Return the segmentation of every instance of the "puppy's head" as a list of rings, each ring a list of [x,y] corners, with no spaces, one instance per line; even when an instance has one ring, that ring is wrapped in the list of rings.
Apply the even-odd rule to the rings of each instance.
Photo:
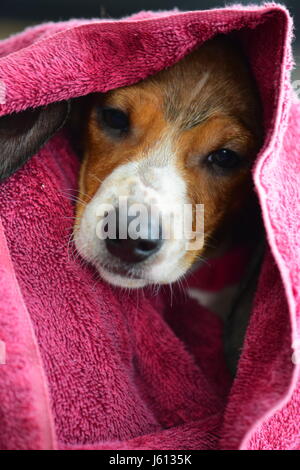
[[[260,105],[255,85],[245,59],[229,39],[218,37],[208,42],[175,65],[138,84],[114,90],[104,95],[95,95],[92,101],[85,138],[84,158],[80,178],[80,194],[75,231],[76,246],[83,258],[94,264],[104,279],[117,286],[138,287],[153,283],[169,283],[177,280],[207,251],[212,237],[222,237],[222,228],[242,206],[251,189],[250,169],[260,145]],[[111,221],[116,231],[105,238],[103,229]],[[204,207],[204,230],[197,217],[203,213],[197,207]],[[185,237],[187,219],[191,225],[190,236]],[[148,215],[139,212],[130,209],[143,206]],[[133,225],[138,235],[132,235]],[[184,205],[192,209],[183,210]]]

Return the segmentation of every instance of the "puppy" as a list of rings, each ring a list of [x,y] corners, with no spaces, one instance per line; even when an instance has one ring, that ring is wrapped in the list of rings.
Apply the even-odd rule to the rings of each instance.
[[[243,54],[231,39],[219,36],[209,41],[173,66],[137,84],[92,96],[87,115],[87,124],[83,139],[84,156],[80,174],[80,188],[76,214],[77,220],[74,231],[76,247],[83,258],[94,265],[104,279],[114,285],[136,289],[151,284],[167,284],[177,281],[196,265],[199,260],[215,255],[238,227],[239,216],[250,200],[252,191],[251,168],[261,144],[262,130],[260,101],[255,83]],[[202,244],[188,243],[183,238],[177,239],[171,230],[168,238],[162,237],[165,221],[175,220],[175,226],[183,225],[183,218],[177,217],[178,208],[188,204],[193,207],[191,225],[197,227],[197,206],[204,205],[204,232]],[[129,208],[136,204],[141,204],[148,208],[154,206],[160,217],[158,222],[151,219],[144,223],[140,236],[133,239],[130,235],[129,225],[132,220]],[[97,228],[109,212],[115,212],[117,221],[115,237],[100,238]],[[120,211],[125,219],[125,236],[120,236]],[[120,199],[127,201],[127,209],[120,207]],[[101,214],[100,207],[111,207]]]
[[[67,124],[77,138],[83,158],[81,166],[74,238],[77,249],[83,258],[94,265],[104,279],[114,285],[129,288],[138,288],[153,284],[169,284],[177,281],[204,259],[214,256],[245,238],[252,239],[255,251],[245,277],[237,289],[220,293],[212,298],[205,291],[191,294],[224,319],[224,347],[229,367],[234,374],[248,319],[263,246],[259,241],[259,218],[252,185],[251,168],[262,143],[262,111],[256,85],[246,60],[235,42],[227,37],[219,36],[207,42],[175,65],[137,84],[111,91],[105,94],[95,94],[69,102],[52,103],[47,106],[8,115],[0,118],[0,182],[10,176],[44,145],[57,131]],[[139,229],[132,233],[131,226],[137,221],[131,210],[136,205],[151,215],[139,219]],[[112,219],[115,231],[104,238],[105,227]],[[192,208],[187,219],[183,217],[181,209],[186,206]],[[186,237],[184,227],[187,220],[193,237]],[[199,217],[203,222],[199,229]],[[198,213],[197,207],[205,208]]]

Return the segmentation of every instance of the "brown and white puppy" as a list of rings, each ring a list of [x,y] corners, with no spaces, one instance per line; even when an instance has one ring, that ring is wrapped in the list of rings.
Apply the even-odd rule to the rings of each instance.
[[[80,177],[80,190],[75,231],[76,247],[83,258],[94,265],[104,279],[115,285],[136,288],[152,284],[171,283],[181,278],[201,257],[213,254],[211,244],[219,245],[226,239],[235,219],[250,197],[251,191],[251,175],[250,170],[261,144],[262,131],[260,103],[255,83],[243,54],[229,38],[218,37],[208,42],[173,66],[137,84],[93,96],[87,118],[87,127],[83,138],[84,156]],[[176,208],[185,204],[204,204],[204,245],[191,250],[185,240],[176,238],[162,239],[161,232],[163,227],[159,227],[159,236],[151,237],[151,223],[145,228],[146,235],[136,239],[118,237],[104,240],[97,235],[97,225],[101,219],[99,206],[111,205],[118,214],[120,197],[126,198],[129,206],[140,203],[148,207],[155,205],[161,213],[161,224],[177,215]],[[197,226],[193,210],[193,227]]]
[[[205,44],[172,67],[135,85],[117,89],[105,94],[96,94],[68,102],[53,103],[47,106],[8,115],[0,118],[0,182],[10,176],[43,146],[45,142],[67,123],[83,157],[80,175],[79,194],[74,232],[76,247],[83,258],[94,265],[104,279],[117,286],[136,288],[152,284],[168,284],[178,280],[203,257],[215,256],[222,246],[228,242],[233,243],[246,231],[246,237],[257,236],[259,221],[256,217],[256,206],[251,177],[251,168],[262,142],[261,106],[255,83],[246,60],[234,41],[226,37],[219,36]],[[192,292],[188,293],[224,319],[224,347],[229,367],[234,372],[246,328],[263,248],[258,238],[254,243],[256,249],[245,276],[240,284],[213,295],[204,291]],[[100,239],[97,229],[106,216],[98,210],[107,205],[120,215],[120,198],[125,198],[127,202],[126,212],[121,214],[125,220],[125,234],[129,235],[131,220],[130,209],[137,203],[147,208],[155,207],[160,217],[148,220],[138,238],[121,237],[118,229],[115,237]],[[183,238],[176,238],[172,230],[168,239],[162,236],[165,226],[172,220],[180,229],[184,221],[177,210],[189,203],[194,209],[200,204],[204,205],[204,238],[199,246]],[[196,210],[192,211],[192,230],[197,228]],[[251,232],[252,212],[256,224]]]
[[[228,238],[228,234],[239,232],[239,218],[251,198],[251,166],[261,145],[262,131],[260,103],[257,90],[246,60],[234,41],[227,37],[219,36],[206,43],[172,67],[135,85],[114,90],[105,94],[95,94],[79,100],[79,119],[74,119],[84,155],[80,176],[80,192],[77,207],[77,221],[74,232],[77,249],[85,260],[93,263],[104,279],[115,285],[134,288],[152,284],[171,283],[181,278],[201,257],[214,255],[212,245],[217,249]],[[70,109],[70,102],[59,102],[35,109],[0,117],[0,181],[6,178],[20,167],[53,135],[66,123]],[[131,219],[130,208],[138,203],[150,208],[155,207],[160,216],[160,223],[151,219],[142,229],[143,235],[134,240],[129,236],[122,238],[117,230],[117,238],[99,239],[97,228],[102,218],[98,208],[108,205],[120,213],[119,198],[126,198],[128,214],[122,213],[128,225]],[[197,228],[196,207],[201,203],[204,207],[204,243],[196,246],[183,238],[176,238],[172,230],[168,239],[162,236],[167,222],[173,219],[180,229],[184,221],[177,210],[188,204],[193,205],[192,228]]]

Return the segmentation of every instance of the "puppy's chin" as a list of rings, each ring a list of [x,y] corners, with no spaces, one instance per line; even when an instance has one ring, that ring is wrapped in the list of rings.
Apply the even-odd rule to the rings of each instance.
[[[101,266],[97,268],[101,276],[104,280],[110,284],[115,286],[120,287],[131,289],[136,289],[144,287],[149,284],[149,281],[142,279],[136,279],[124,276],[111,272],[107,270]]]
[[[144,269],[140,269],[134,273],[129,271],[127,273],[126,268],[120,266],[119,269],[115,267],[109,268],[103,266],[99,261],[94,265],[102,278],[107,282],[112,285],[129,289],[137,289],[152,285],[162,285],[171,284],[176,282],[187,274],[187,272],[191,270],[192,266],[183,265],[183,263],[163,263],[145,267]]]

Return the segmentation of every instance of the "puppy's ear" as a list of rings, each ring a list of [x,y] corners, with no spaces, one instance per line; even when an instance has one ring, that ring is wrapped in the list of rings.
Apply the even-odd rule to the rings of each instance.
[[[70,107],[70,103],[66,101],[52,103],[45,107],[41,107],[27,110],[19,113],[15,113],[0,117],[0,182],[8,177],[18,169],[45,144],[45,142],[49,139],[64,125],[69,114]]]

